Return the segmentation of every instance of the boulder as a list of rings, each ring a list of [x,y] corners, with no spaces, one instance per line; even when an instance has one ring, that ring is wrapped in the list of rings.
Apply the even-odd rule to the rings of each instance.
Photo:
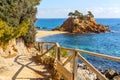
[[[112,79],[115,80],[120,80],[120,75],[116,76]]]
[[[19,38],[20,39],[16,39],[10,40],[6,48],[7,49],[2,48],[2,46],[0,46],[0,56],[5,57],[3,58],[8,58],[15,57],[17,55],[29,55],[28,49],[25,45],[23,40]]]
[[[119,75],[119,73],[117,71],[113,70],[106,70],[104,74],[105,74],[105,76],[109,79],[113,79],[113,77]]]

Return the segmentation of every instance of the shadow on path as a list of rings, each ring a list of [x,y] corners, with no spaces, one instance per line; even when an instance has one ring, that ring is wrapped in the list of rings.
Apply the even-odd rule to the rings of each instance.
[[[33,63],[32,59],[25,57],[25,55],[22,59],[22,56],[17,56],[14,61],[15,62],[20,65],[21,65],[21,66],[17,72],[16,72],[12,78],[12,80],[21,79],[35,80],[50,80],[50,76],[51,78],[50,73],[47,66],[45,65],[44,64],[44,68],[41,69],[47,69],[45,71],[41,71],[32,67],[37,66],[41,66],[41,64],[37,65],[39,64],[34,65],[34,66],[29,64]],[[40,75],[41,76],[43,77],[41,78],[42,77],[37,78],[39,77],[35,78],[17,78],[21,71],[22,72],[23,72],[23,68],[25,68],[25,67],[35,72],[35,73]],[[26,59],[26,63],[21,62],[20,60],[21,60],[25,61]],[[27,73],[29,73],[28,71]],[[24,75],[26,74],[22,74]],[[42,66],[43,66],[43,65],[42,64]],[[48,74],[50,75],[47,75]],[[27,76],[25,76],[25,77],[26,77]]]

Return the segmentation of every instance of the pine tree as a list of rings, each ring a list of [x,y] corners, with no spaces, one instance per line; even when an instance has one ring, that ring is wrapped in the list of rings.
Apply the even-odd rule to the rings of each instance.
[[[13,38],[20,37],[24,37],[23,38],[27,44],[35,41],[35,32],[36,34],[34,27],[34,23],[36,19],[35,15],[36,15],[37,10],[36,5],[38,5],[40,1],[41,0],[0,0],[0,20],[13,30],[17,30],[12,32],[14,33],[11,33],[15,35],[11,36]],[[4,40],[5,36],[4,35],[2,39]],[[0,32],[0,35],[2,35],[2,32]],[[29,25],[28,22],[25,21],[29,21]],[[25,26],[26,24],[27,26],[26,28]],[[24,33],[24,35],[21,34]],[[8,39],[9,40],[12,38]],[[21,26],[22,24],[23,26]],[[24,22],[24,25],[23,24]],[[19,33],[19,36],[18,35]]]

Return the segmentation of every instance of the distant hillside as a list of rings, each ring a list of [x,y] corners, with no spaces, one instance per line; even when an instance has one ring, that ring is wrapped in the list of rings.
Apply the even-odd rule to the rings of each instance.
[[[73,13],[71,12],[67,15],[71,16],[60,26],[62,27],[58,27],[53,30],[64,31],[65,31],[73,33],[83,33],[81,34],[88,33],[95,33],[108,32],[111,30],[107,29],[109,28],[101,24],[97,24],[95,19],[94,18],[94,14],[93,16],[92,12],[88,11],[88,14],[84,15],[78,11],[77,10]]]

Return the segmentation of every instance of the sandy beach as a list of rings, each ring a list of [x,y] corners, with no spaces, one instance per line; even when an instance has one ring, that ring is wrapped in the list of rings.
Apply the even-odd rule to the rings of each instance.
[[[69,32],[56,31],[44,31],[38,30],[36,36],[37,37],[46,37],[47,36],[59,34],[64,34]]]

